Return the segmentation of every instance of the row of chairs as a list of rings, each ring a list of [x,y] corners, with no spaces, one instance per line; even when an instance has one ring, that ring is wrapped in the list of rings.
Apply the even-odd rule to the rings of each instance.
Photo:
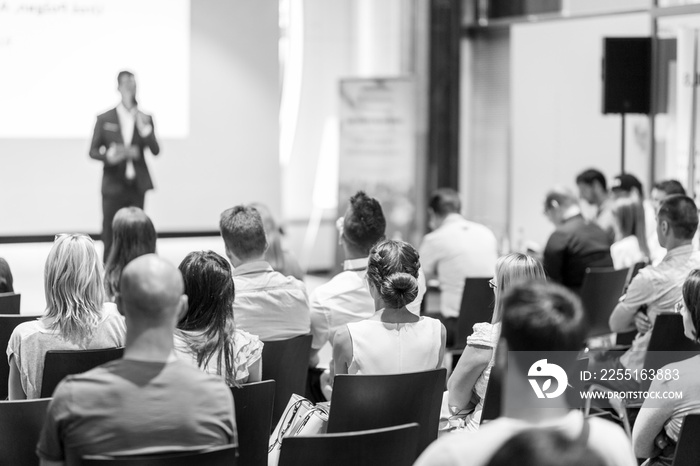
[[[436,439],[440,406],[446,371],[441,369],[424,372],[377,376],[342,375],[337,377],[334,386],[334,398],[328,425],[328,434],[318,436],[285,438],[280,455],[280,465],[323,464],[368,464],[411,465],[421,451]],[[240,447],[236,464],[258,466],[267,465],[267,452],[276,382],[271,379],[232,389],[235,405]],[[33,400],[11,401],[0,402],[0,457],[9,464],[39,464],[34,451],[50,398]],[[174,462],[172,454],[147,458],[155,462],[144,462],[146,458],[126,459],[111,463],[109,458],[92,458],[84,464],[194,464],[191,457],[181,463]],[[220,457],[230,462],[230,454],[225,448],[206,453],[212,456],[211,462]],[[219,464],[201,462],[195,464]]]

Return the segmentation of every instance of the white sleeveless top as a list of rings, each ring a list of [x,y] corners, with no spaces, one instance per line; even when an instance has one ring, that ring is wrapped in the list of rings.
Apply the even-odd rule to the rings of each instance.
[[[441,347],[441,330],[442,326],[439,320],[427,317],[420,317],[419,322],[407,323],[387,323],[375,320],[365,320],[347,324],[352,343],[353,353],[352,361],[348,369],[348,374],[358,374],[375,375],[424,371],[438,368],[441,364],[439,358]]]

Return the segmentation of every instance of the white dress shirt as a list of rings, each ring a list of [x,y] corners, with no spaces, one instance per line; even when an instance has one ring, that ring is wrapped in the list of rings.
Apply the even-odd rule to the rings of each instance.
[[[483,225],[468,221],[458,214],[452,213],[447,216],[440,227],[425,236],[420,249],[420,262],[429,275],[436,274],[440,283],[441,295],[441,314],[446,317],[458,317],[460,308],[465,278],[492,277],[494,274],[496,261],[498,257],[496,237],[490,229]]]
[[[130,147],[133,139],[133,135],[135,127],[135,118],[134,113],[126,108],[122,102],[116,108],[119,121],[123,141],[126,148]],[[132,159],[127,159],[125,177],[130,180],[135,178],[135,171]]]

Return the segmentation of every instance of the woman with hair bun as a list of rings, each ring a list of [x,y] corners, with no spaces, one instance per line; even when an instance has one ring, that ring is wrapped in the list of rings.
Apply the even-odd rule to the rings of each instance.
[[[375,303],[375,314],[368,319],[348,324],[337,331],[334,338],[333,355],[335,363],[335,374],[386,374],[422,371],[441,367],[445,348],[446,330],[439,320],[413,314],[405,306],[416,298],[418,291],[418,272],[420,265],[418,253],[414,247],[402,241],[386,240],[374,246],[370,252],[366,277],[370,293]]]

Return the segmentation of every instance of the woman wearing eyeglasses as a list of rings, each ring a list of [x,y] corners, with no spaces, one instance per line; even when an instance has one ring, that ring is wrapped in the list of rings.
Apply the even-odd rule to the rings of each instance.
[[[95,249],[93,241],[84,234],[58,235],[48,256],[44,271],[44,285],[47,308],[39,319],[21,324],[14,329],[8,344],[7,353],[10,369],[8,388],[10,399],[31,399],[40,397],[45,355],[48,350],[78,350],[107,348],[123,346],[125,342],[125,321],[112,303],[105,303],[102,262]]]
[[[647,393],[656,394],[654,398],[645,399],[634,424],[632,438],[635,455],[639,458],[650,458],[643,464],[649,466],[672,465],[675,454],[675,449],[685,416],[689,414],[700,414],[700,355],[678,362],[669,364],[653,374],[645,374],[654,378]],[[690,272],[682,287],[682,301],[677,304],[676,309],[682,315],[685,337],[696,343],[700,343],[698,332],[700,325],[700,270],[695,269]]]
[[[536,279],[545,280],[546,275],[542,265],[536,258],[520,253],[512,253],[499,258],[496,265],[495,276],[489,283],[494,292],[495,298],[494,312],[491,323],[478,323],[474,325],[472,335],[467,338],[466,346],[448,382],[448,402],[450,413],[462,421],[460,427],[469,430],[477,430],[480,422],[484,398],[491,369],[494,363],[495,350],[500,336],[502,311],[500,301],[504,293],[509,287],[518,282]]]

